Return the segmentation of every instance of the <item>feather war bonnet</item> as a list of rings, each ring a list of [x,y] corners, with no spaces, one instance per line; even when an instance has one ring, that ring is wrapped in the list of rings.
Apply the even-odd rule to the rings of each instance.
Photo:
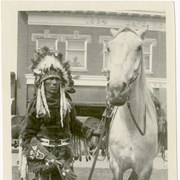
[[[46,99],[44,85],[44,81],[49,78],[54,77],[58,78],[60,81],[60,108],[61,124],[63,127],[63,118],[70,109],[70,105],[65,96],[65,92],[74,93],[75,91],[73,87],[74,83],[72,79],[70,68],[70,66],[68,62],[63,62],[62,54],[49,49],[48,47],[44,47],[35,51],[34,57],[32,60],[33,64],[32,65],[32,70],[35,77],[35,84],[37,97],[36,108],[36,114],[37,118],[48,115],[49,117],[51,116],[49,110]]]

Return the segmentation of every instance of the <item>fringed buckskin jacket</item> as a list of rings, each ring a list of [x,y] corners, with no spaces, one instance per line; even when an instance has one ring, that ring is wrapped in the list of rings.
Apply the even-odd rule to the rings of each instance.
[[[68,100],[71,106],[71,108],[70,112],[65,115],[63,122],[64,126],[62,128],[61,124],[60,113],[60,108],[59,97],[52,98],[47,98],[47,102],[49,109],[51,117],[44,117],[44,116],[37,118],[36,113],[36,97],[34,97],[30,103],[25,117],[24,118],[22,126],[21,134],[22,144],[23,149],[27,149],[31,140],[33,137],[37,137],[37,139],[45,138],[51,140],[56,141],[56,140],[69,138],[71,143],[74,155],[76,156],[80,155],[77,153],[82,150],[78,150],[78,143],[80,147],[80,140],[85,140],[86,142],[88,136],[91,131],[88,127],[84,126],[77,118],[76,120],[76,114],[74,106],[68,94],[66,94]]]

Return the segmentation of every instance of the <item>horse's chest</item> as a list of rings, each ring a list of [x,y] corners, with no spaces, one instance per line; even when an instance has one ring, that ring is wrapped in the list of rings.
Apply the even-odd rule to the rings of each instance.
[[[111,127],[109,139],[109,145],[110,153],[113,155],[114,159],[121,161],[123,160],[127,163],[133,162],[135,158],[134,151],[132,143],[132,139],[126,126],[123,122],[120,126],[117,122],[118,121],[114,121],[114,123],[112,127]]]
[[[124,168],[128,168],[133,166],[139,162],[142,164],[142,159],[151,159],[151,157],[146,158],[147,154],[151,153],[153,157],[156,150],[156,148],[154,145],[156,140],[155,135],[151,133],[151,135],[143,136],[138,132],[133,123],[130,119],[127,119],[127,116],[120,110],[119,110],[116,115],[116,116],[112,121],[110,129],[109,140],[109,149],[110,157],[112,157],[117,163],[122,165]],[[149,131],[147,128],[147,133],[148,135]]]
[[[110,150],[112,153],[115,159],[119,159],[120,161],[120,159],[133,161],[134,159],[134,152],[132,146],[130,144],[115,142],[111,142],[110,145]]]

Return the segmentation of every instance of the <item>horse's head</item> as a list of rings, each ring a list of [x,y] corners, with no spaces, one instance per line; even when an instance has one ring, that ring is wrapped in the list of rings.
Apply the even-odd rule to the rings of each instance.
[[[112,40],[110,41],[107,47],[107,51],[109,52],[108,58],[108,62],[109,80],[107,87],[107,97],[111,104],[119,106],[124,104],[126,101],[128,97],[130,89],[131,86],[138,76],[140,72],[142,51],[142,46],[144,35],[147,29],[141,31],[137,31],[127,28],[122,29],[124,30],[111,30],[111,32],[113,36]]]

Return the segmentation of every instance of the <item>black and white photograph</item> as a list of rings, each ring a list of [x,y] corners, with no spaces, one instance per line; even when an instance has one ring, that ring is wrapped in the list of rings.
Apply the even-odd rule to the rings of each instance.
[[[2,7],[2,54],[2,81],[3,99],[2,108],[4,109],[3,118],[4,179],[15,180],[177,180],[176,163],[176,116],[175,65],[174,4],[170,2],[107,2],[103,1],[85,2],[76,1],[70,2],[55,2],[41,1],[36,4],[32,2],[3,2]]]

